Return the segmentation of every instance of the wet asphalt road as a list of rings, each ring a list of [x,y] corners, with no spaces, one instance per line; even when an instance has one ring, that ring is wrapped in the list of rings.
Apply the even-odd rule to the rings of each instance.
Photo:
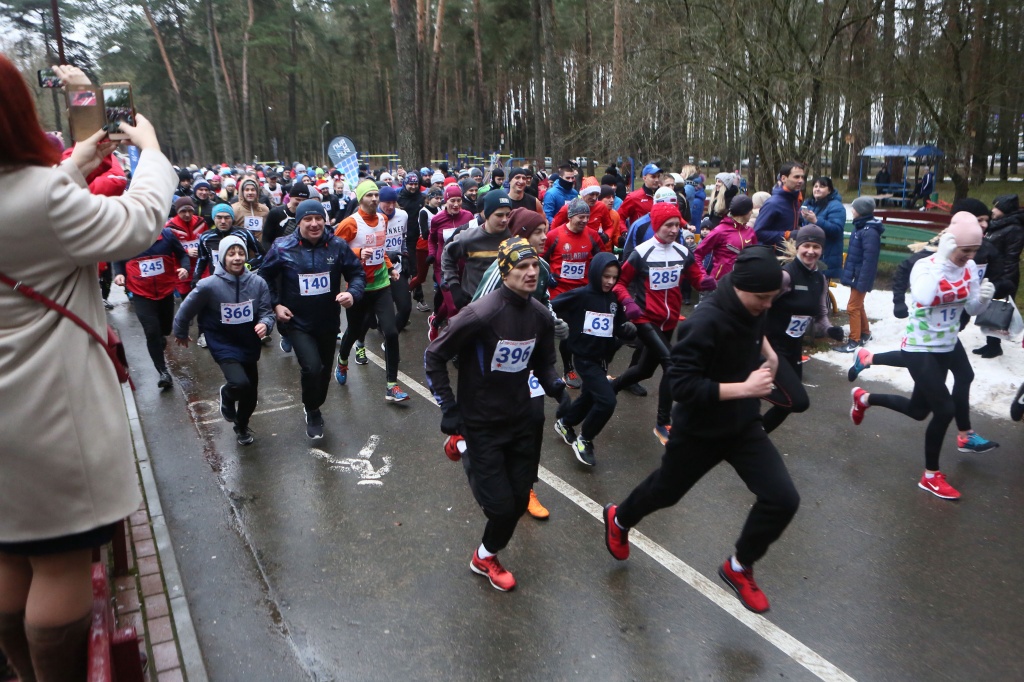
[[[620,500],[659,463],[661,449],[653,434],[654,398],[620,397],[617,413],[596,442],[598,467],[585,470],[551,429],[554,405],[549,399],[541,478],[536,490],[552,516],[544,523],[525,516],[501,560],[520,582],[514,593],[500,594],[467,567],[484,525],[461,468],[442,455],[438,408],[403,382],[413,399],[402,405],[385,404],[383,368],[352,365],[348,387],[332,385],[325,409],[326,438],[313,443],[305,437],[295,358],[273,346],[264,351],[254,445],[242,449],[218,414],[216,396],[223,377],[206,350],[168,348],[175,388],[160,394],[136,317],[123,302],[110,316],[124,338],[138,388],[136,396],[165,512],[205,660],[212,680],[419,680],[488,678],[523,680],[759,680],[796,679],[919,680],[1024,679],[1024,597],[1020,533],[1024,499],[1024,426],[977,416],[973,426],[1003,447],[982,455],[957,453],[952,435],[943,451],[943,469],[964,497],[956,503],[939,500],[915,487],[923,466],[923,425],[876,407],[857,428],[848,419],[850,383],[835,369],[811,360],[804,372],[813,407],[772,434],[802,495],[802,507],[787,532],[757,567],[758,581],[773,605],[766,618],[737,619],[735,598],[723,590],[715,569],[728,554],[753,498],[726,464],[709,473],[678,506],[647,518],[638,528],[654,545],[651,556],[634,546],[630,560],[617,563],[606,551],[595,505]],[[402,334],[402,371],[421,383],[426,314],[413,312],[413,330]],[[382,363],[379,342],[371,331],[367,348]],[[621,352],[612,372],[620,372],[629,358]]]

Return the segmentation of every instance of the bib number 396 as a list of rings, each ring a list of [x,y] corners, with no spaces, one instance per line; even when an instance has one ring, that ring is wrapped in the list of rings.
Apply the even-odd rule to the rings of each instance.
[[[497,344],[492,357],[491,368],[492,372],[498,371],[503,372],[516,373],[526,369],[535,344],[535,339],[523,341],[500,340]]]
[[[298,274],[300,294],[303,296],[313,296],[325,294],[330,292],[330,280],[329,273],[318,273],[314,274]]]
[[[238,303],[221,303],[221,322],[224,324],[238,324],[253,322],[253,308],[252,301],[247,301]]]

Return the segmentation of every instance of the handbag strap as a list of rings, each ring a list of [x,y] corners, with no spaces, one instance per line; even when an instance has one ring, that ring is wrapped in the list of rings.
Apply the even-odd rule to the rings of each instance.
[[[110,348],[105,340],[100,335],[78,316],[67,308],[42,294],[20,281],[16,281],[0,271],[0,282],[9,286],[15,291],[30,299],[38,302],[55,311],[70,320],[89,334],[109,352]]]

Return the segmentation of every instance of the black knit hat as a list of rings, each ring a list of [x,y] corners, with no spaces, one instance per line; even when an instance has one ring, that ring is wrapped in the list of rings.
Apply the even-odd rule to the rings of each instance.
[[[750,214],[753,209],[752,199],[745,194],[738,194],[730,201],[729,214],[733,216],[742,216]]]
[[[978,199],[970,197],[966,197],[954,202],[949,215],[953,215],[959,212],[967,212],[977,217],[986,216],[991,217],[991,211],[983,202]]]
[[[763,293],[775,291],[781,288],[782,280],[782,269],[773,252],[773,248],[765,245],[757,245],[744,248],[736,259],[732,275],[732,282],[737,289],[752,293]]]

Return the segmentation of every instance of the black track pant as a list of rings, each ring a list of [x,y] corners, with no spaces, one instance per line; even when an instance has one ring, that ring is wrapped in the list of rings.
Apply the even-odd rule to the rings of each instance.
[[[389,287],[365,292],[362,299],[347,310],[348,326],[342,337],[338,358],[339,363],[346,364],[353,345],[357,339],[363,338],[375,319],[379,329],[385,338],[385,354],[387,382],[397,382],[399,358],[399,343],[394,302]]]
[[[575,368],[582,380],[582,389],[578,398],[574,400],[562,419],[563,423],[574,427],[582,422],[580,435],[584,440],[593,441],[607,423],[614,412],[617,401],[615,392],[607,378],[607,370],[604,364],[585,357],[574,356]]]
[[[109,298],[111,290],[113,275],[112,266],[108,263],[104,271],[99,273],[99,282],[101,291],[101,295],[104,301],[105,301]]]
[[[771,393],[765,400],[773,405],[763,416],[763,427],[766,433],[770,433],[784,421],[790,413],[801,413],[807,410],[810,404],[808,395],[802,383],[802,367],[800,352],[795,356],[790,353],[784,353],[776,349],[779,359],[779,367],[774,380],[774,387]]]
[[[950,422],[956,417],[958,424],[969,424],[969,393],[974,374],[962,344],[958,340],[953,350],[945,353],[912,352],[900,351],[904,364],[914,380],[915,386],[909,400],[903,396],[871,393],[868,401],[870,405],[885,407],[902,413],[921,422],[931,413],[932,417],[925,434],[925,450],[926,470],[939,471],[940,450]],[[948,372],[952,372],[954,379],[953,394],[946,388],[945,379]]]
[[[536,442],[541,432],[532,422],[488,427],[476,427],[466,426],[463,430],[468,452],[462,459],[474,497],[488,519],[481,542],[489,552],[497,553],[509,543],[519,519],[525,513],[529,500],[529,493],[537,476],[540,452]]]
[[[398,279],[391,284],[389,288],[391,290],[395,311],[396,323],[395,325],[398,332],[403,331],[408,325],[412,309],[412,294],[409,288],[407,272],[403,269]]]
[[[958,377],[954,372],[954,388],[952,394],[954,401],[961,400],[965,402],[962,406],[958,404],[954,412],[954,419],[958,430],[967,431],[971,430],[971,425],[969,413],[969,407],[966,403],[969,399],[969,390],[961,392],[957,390]],[[900,350],[873,354],[872,366],[879,365],[898,367],[907,367],[904,357],[911,354]],[[973,381],[974,375],[972,367],[969,373],[961,374],[960,378],[966,379],[969,383]]]
[[[219,364],[224,375],[227,387],[225,391],[227,399],[236,403],[236,410],[237,414],[236,425],[242,427],[248,426],[249,420],[257,404],[257,393],[259,377],[256,362],[243,363],[235,361],[227,361]]]
[[[655,511],[675,505],[695,483],[720,462],[725,461],[730,464],[757,499],[749,513],[736,545],[736,559],[748,567],[764,556],[772,542],[779,538],[797,511],[800,499],[781,457],[759,422],[753,422],[731,437],[712,440],[694,437],[679,430],[672,430],[660,467],[638,486],[618,508],[616,517],[620,524],[628,528],[635,526],[645,517]]]
[[[288,338],[292,344],[294,353],[300,366],[302,401],[307,412],[314,412],[320,409],[326,399],[333,365],[334,353],[337,337],[337,329],[320,330],[313,334],[293,328],[288,330]]]
[[[637,335],[642,344],[642,350],[638,361],[611,383],[616,394],[626,388],[651,377],[659,365],[663,368],[663,373],[659,386],[659,397],[656,423],[660,426],[670,424],[672,402],[671,391],[667,372],[670,360],[669,339],[672,332],[665,332],[650,323],[637,324]]]
[[[566,375],[574,369],[572,352],[569,349],[568,345],[565,340],[560,340],[558,349],[563,364],[564,374]]]
[[[166,362],[164,356],[164,351],[167,345],[167,336],[171,333],[174,314],[174,301],[173,294],[161,299],[151,299],[135,294],[132,300],[134,310],[145,334],[148,352],[157,371],[162,373],[166,371]]]

